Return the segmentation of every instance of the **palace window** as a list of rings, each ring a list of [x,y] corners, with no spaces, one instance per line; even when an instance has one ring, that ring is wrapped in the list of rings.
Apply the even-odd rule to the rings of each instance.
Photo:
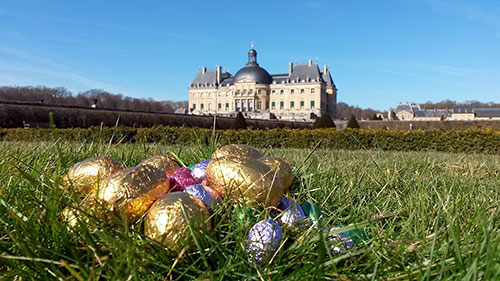
[[[291,101],[290,104],[290,108],[294,108],[294,101]]]
[[[312,100],[310,102],[310,108],[313,109],[315,108],[315,102],[316,101]]]
[[[204,106],[204,105],[202,102],[200,105],[200,108],[203,112]]]
[[[196,104],[193,104],[192,107],[193,110],[196,110]]]
[[[284,109],[284,103],[282,100],[280,103],[280,109]]]
[[[222,104],[220,103],[218,103],[218,109],[220,110],[222,108]]]
[[[261,110],[262,102],[261,101],[257,101],[257,110]]]
[[[294,90],[293,88],[290,92],[290,94],[294,94]]]
[[[283,95],[284,94],[284,90],[280,90],[280,95]]]
[[[300,101],[300,109],[304,109],[304,101]]]
[[[275,90],[272,90],[272,95],[276,94],[275,93]]]
[[[210,104],[209,102],[208,107],[209,112],[212,108],[211,107],[211,103]]]
[[[304,94],[305,90],[304,92],[304,89],[301,89],[301,92],[299,93]]]
[[[315,88],[311,88],[310,91],[311,94],[315,93]]]
[[[271,102],[271,109],[275,109],[275,102],[273,102],[275,101]]]
[[[259,89],[257,93],[259,94],[257,95],[261,95],[261,90]]]
[[[225,106],[225,107],[227,111],[229,107],[229,103],[226,103]]]

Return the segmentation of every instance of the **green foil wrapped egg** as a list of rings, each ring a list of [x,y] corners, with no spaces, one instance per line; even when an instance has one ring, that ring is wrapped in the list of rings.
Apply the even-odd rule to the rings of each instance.
[[[266,164],[272,168],[277,170],[277,175],[280,179],[282,185],[286,192],[290,190],[293,183],[293,180],[294,176],[290,164],[284,160],[276,157],[266,157],[261,159],[262,162]]]
[[[246,158],[251,158],[258,159],[263,157],[262,153],[254,147],[248,145],[238,144],[229,144],[231,145],[226,145],[218,149],[213,153],[212,158],[213,159],[221,158],[226,157],[231,157],[243,159]]]
[[[77,163],[68,169],[67,174],[62,178],[61,185],[66,189],[73,189],[80,194],[85,195],[93,192],[96,186],[109,176],[123,169],[123,165],[118,161],[108,157],[94,157]]]
[[[137,220],[146,213],[149,208],[156,200],[169,192],[169,181],[164,171],[149,165],[140,165],[133,168],[126,169],[116,173],[105,179],[97,191],[95,195],[96,200],[102,204],[105,208],[118,214],[123,211],[128,221],[133,222]]]
[[[138,166],[145,165],[149,165],[159,169],[165,172],[168,178],[174,171],[180,168],[180,167],[175,158],[171,156],[167,155],[156,155],[142,161]]]
[[[225,157],[213,159],[208,163],[206,174],[207,185],[216,191],[222,196],[225,196],[234,201],[245,204],[252,205],[257,205],[266,203],[265,206],[277,206],[283,196],[284,191],[279,178],[273,176],[274,174],[269,166],[256,159],[250,158]]]
[[[151,207],[146,217],[145,224],[145,235],[159,242],[166,247],[166,249],[174,255],[178,254],[184,247],[192,245],[193,240],[190,227],[196,234],[203,230],[210,231],[211,227],[208,211],[200,200],[184,192],[174,192],[166,195],[156,201]]]

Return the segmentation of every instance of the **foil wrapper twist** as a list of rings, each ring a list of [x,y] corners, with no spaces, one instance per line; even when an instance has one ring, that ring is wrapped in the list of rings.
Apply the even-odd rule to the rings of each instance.
[[[62,178],[61,185],[66,189],[74,188],[77,193],[84,195],[92,193],[95,189],[104,179],[118,171],[122,170],[123,168],[122,164],[116,160],[108,157],[94,157],[77,163],[68,169],[67,174]]]
[[[207,185],[219,193],[220,196],[227,197],[233,201],[249,205],[257,205],[264,204],[267,206],[277,206],[283,196],[284,191],[279,178],[275,177],[270,167],[256,159],[248,158],[225,157],[223,158],[212,159],[208,165],[206,174],[207,180]]]
[[[247,250],[248,256],[251,261],[255,263],[262,263],[272,256],[279,246],[280,245],[283,234],[282,230],[278,223],[270,219],[266,219],[256,223],[250,230],[247,236]]]
[[[173,192],[164,196],[154,203],[151,207],[146,217],[145,224],[145,235],[161,243],[171,254],[175,255],[179,253],[184,247],[192,245],[193,241],[188,225],[188,222],[197,234],[202,230],[211,231],[211,226],[209,218],[209,214],[203,203],[198,199],[184,192]]]

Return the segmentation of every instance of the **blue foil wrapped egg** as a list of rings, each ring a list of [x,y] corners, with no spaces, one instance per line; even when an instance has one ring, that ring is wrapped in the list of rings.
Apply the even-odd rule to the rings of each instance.
[[[271,257],[278,248],[282,240],[283,232],[281,228],[278,223],[271,219],[266,219],[256,223],[250,230],[247,236],[247,250],[250,261],[256,263],[262,263],[266,260]]]
[[[216,207],[217,201],[216,203],[216,198],[213,198],[203,185],[199,184],[194,184],[196,185],[191,185],[185,188],[184,191],[185,192],[199,199],[205,206],[208,210],[213,211]]]
[[[204,160],[194,165],[194,166],[191,171],[191,175],[199,182],[201,183],[206,177],[206,172],[207,166],[210,161],[211,160]]]
[[[278,207],[279,208],[284,211],[283,212],[279,218],[280,222],[285,225],[289,227],[290,227],[298,222],[305,220],[307,217],[304,212],[301,206],[294,201],[294,200],[286,198],[282,198]]]
[[[280,217],[280,221],[281,223],[290,227],[301,221],[305,220],[307,218],[299,204],[295,203],[289,207],[282,213]]]
[[[328,235],[327,239],[330,245],[330,250],[333,255],[337,255],[342,254],[351,249],[354,245],[353,239],[345,232],[338,232],[340,233],[330,234]],[[330,232],[334,231],[337,227],[327,227],[324,231]]]

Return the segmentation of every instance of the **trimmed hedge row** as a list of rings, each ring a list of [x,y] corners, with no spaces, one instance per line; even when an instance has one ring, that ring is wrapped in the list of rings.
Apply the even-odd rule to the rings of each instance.
[[[347,129],[343,130],[329,129],[317,129],[311,130],[282,128],[284,129],[254,130],[216,130],[220,144],[237,143],[242,143],[260,147],[307,148],[313,147],[321,140],[321,148],[342,149],[371,149],[405,151],[433,151],[474,153],[479,152],[494,154],[500,154],[500,130],[475,128],[461,131],[439,130],[417,130],[413,131],[391,130],[361,130]],[[99,142],[124,142],[155,143],[171,145],[184,145],[195,144],[212,137],[212,129],[185,128],[157,126],[150,128],[116,127],[108,128],[95,127],[87,128],[61,129],[0,129],[0,139],[6,141],[27,141],[40,140],[47,141],[59,138],[63,140],[74,141]]]

